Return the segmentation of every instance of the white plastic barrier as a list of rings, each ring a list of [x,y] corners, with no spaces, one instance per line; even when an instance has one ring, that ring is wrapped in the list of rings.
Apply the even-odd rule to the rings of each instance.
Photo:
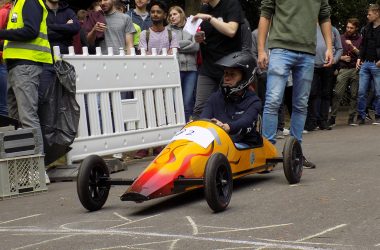
[[[157,146],[165,145],[181,127],[185,124],[185,120],[178,63],[175,55],[130,55],[126,56],[123,51],[118,55],[112,55],[112,50],[109,50],[110,55],[101,55],[100,48],[97,48],[97,55],[88,55],[86,47],[83,55],[75,55],[71,47],[69,55],[63,55],[63,59],[74,65],[77,75],[77,91],[76,98],[81,108],[79,128],[78,134],[68,155],[68,164],[83,159],[88,155],[95,154],[102,156]],[[121,92],[128,92],[129,99],[122,99]],[[54,47],[56,55],[59,49]]]

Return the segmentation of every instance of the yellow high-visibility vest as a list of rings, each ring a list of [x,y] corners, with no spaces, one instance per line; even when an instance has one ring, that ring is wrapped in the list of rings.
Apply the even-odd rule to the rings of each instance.
[[[23,59],[37,62],[46,63],[53,63],[50,44],[48,40],[46,19],[48,14],[48,12],[42,0],[38,0],[43,9],[43,16],[40,28],[38,37],[32,40],[26,41],[13,41],[5,40],[4,43],[3,56],[4,60],[11,59]],[[8,30],[12,29],[16,29],[23,28],[24,24],[22,14],[23,8],[26,0],[17,0],[14,6],[11,10],[9,14],[9,18],[7,26]]]

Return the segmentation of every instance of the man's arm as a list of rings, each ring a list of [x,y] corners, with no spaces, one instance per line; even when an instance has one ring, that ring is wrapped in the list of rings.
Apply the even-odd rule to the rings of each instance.
[[[68,10],[65,18],[67,22],[63,23],[47,23],[48,27],[48,30],[49,38],[55,39],[53,40],[63,39],[67,37],[71,37],[75,35],[79,32],[80,28],[80,24],[75,14],[72,10]]]
[[[126,43],[125,47],[127,50],[127,54],[130,55],[131,53],[131,48],[135,47],[134,46],[133,39],[133,34],[131,33],[127,33],[125,39],[126,39]]]
[[[339,32],[336,28],[333,28],[334,38],[334,46],[335,50],[334,57],[334,64],[337,64],[339,61],[343,53],[342,41],[341,40]]]
[[[257,43],[258,55],[258,64],[261,69],[263,69],[267,68],[268,62],[268,56],[265,50],[265,45],[267,38],[268,33],[270,24],[270,19],[266,18],[268,17],[261,16],[260,18],[258,30],[258,39]]]
[[[42,7],[37,0],[29,0],[31,1],[26,1],[23,7],[22,16],[24,24],[24,28],[14,29],[0,30],[0,38],[5,40],[18,41],[26,41],[34,39],[38,37],[40,29],[40,25],[42,21],[42,15],[43,11]]]
[[[324,67],[330,67],[333,63],[334,58],[333,54],[332,43],[332,28],[330,19],[326,20],[320,24],[321,31],[324,38],[327,49],[325,55],[325,62]]]

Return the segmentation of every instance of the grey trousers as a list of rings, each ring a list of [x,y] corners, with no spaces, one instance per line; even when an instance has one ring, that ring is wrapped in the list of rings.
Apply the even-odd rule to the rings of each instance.
[[[39,145],[42,153],[43,153],[42,141],[42,137],[39,120],[38,113],[38,88],[40,80],[40,75],[42,72],[42,66],[34,65],[18,65],[11,69],[8,73],[8,94],[7,98],[8,104],[9,116],[19,120],[23,128],[37,128],[40,139],[41,145]]]
[[[219,86],[219,82],[215,81],[214,79],[204,75],[198,75],[197,85],[196,94],[196,99],[194,108],[193,113],[193,119],[197,119],[199,118],[206,103],[211,94],[217,90]]]
[[[354,68],[350,69],[340,69],[337,77],[337,81],[336,85],[334,89],[335,90],[335,94],[332,101],[332,109],[331,116],[337,116],[339,106],[342,99],[345,93],[347,86],[350,86],[350,103],[349,116],[355,116],[357,112],[357,99],[359,83],[359,76],[357,70]]]

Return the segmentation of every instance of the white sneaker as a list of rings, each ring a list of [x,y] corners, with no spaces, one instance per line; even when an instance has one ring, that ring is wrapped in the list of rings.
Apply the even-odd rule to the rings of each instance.
[[[46,185],[50,184],[50,182],[49,175],[48,177],[46,170],[45,172],[45,181]]]
[[[308,134],[310,132],[306,130],[302,130],[304,131],[301,133],[306,134]]]
[[[284,127],[283,134],[284,136],[288,136],[290,134],[290,130],[285,128]]]

